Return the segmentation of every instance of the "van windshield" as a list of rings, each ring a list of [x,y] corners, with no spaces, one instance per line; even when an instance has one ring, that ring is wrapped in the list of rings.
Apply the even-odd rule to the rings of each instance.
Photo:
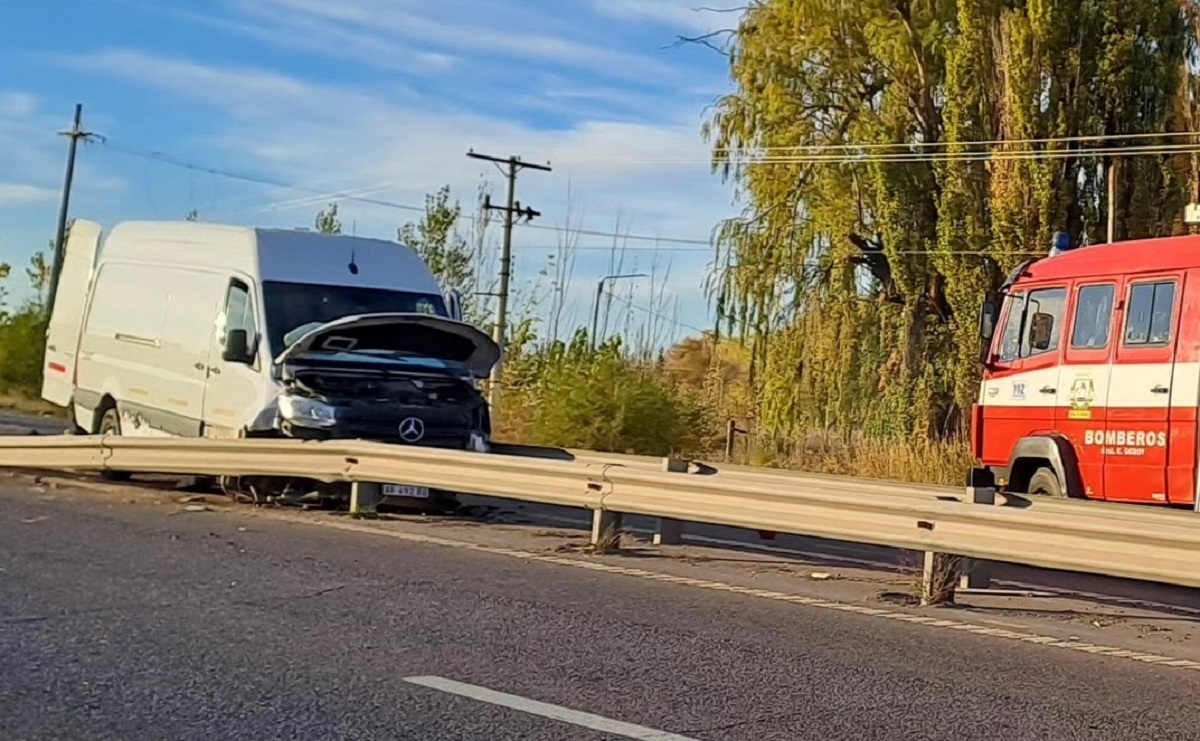
[[[305,324],[321,324],[348,316],[379,313],[423,313],[448,316],[443,298],[439,295],[346,286],[325,285],[270,281],[263,281],[264,312],[267,330],[267,338],[273,358],[285,350],[284,336]]]

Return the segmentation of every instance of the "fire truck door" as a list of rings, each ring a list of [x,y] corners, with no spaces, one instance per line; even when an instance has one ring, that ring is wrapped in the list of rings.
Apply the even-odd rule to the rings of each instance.
[[[1113,356],[1118,331],[1114,317],[1119,288],[1117,282],[1109,280],[1080,281],[1073,286],[1069,324],[1064,354],[1057,385],[1056,429],[1070,440],[1078,459],[1084,494],[1089,498],[1104,499],[1105,434]]]
[[[1108,412],[1103,444],[1105,459],[1105,495],[1108,500],[1135,502],[1168,502],[1168,468],[1171,455],[1172,402],[1180,307],[1184,276],[1181,272],[1130,277],[1123,287],[1123,309],[1120,313],[1120,331],[1112,370]]]

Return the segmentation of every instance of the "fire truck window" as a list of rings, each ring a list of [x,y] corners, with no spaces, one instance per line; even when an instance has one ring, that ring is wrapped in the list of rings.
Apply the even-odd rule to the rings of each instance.
[[[1067,292],[1065,288],[1052,288],[1031,291],[1028,296],[1025,325],[1022,332],[1020,357],[1027,357],[1053,351],[1059,346],[1065,312]],[[1034,348],[1031,342],[1033,329],[1032,314],[1048,314],[1052,319],[1051,331],[1049,343],[1045,348]]]
[[[1127,345],[1145,345],[1164,344],[1170,339],[1171,323],[1175,293],[1175,282],[1170,282],[1135,284],[1131,290],[1124,342]]]
[[[1079,349],[1102,349],[1108,346],[1115,293],[1115,286],[1111,284],[1086,286],[1079,289],[1075,319],[1072,335],[1072,347]]]
[[[1011,362],[1017,358],[1020,345],[1021,330],[1024,317],[1024,294],[1017,294],[1009,299],[1009,308],[1005,319],[1005,323],[999,346],[999,358],[1001,362]]]

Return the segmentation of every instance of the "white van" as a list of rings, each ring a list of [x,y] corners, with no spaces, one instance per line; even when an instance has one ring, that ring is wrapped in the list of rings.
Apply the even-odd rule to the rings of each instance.
[[[486,334],[459,320],[456,297],[443,296],[435,277],[412,249],[393,242],[299,231],[234,227],[195,222],[129,222],[117,225],[105,239],[98,224],[76,219],[71,229],[48,335],[42,398],[71,410],[77,432],[133,436],[358,438],[395,443],[484,450],[490,437],[490,412],[476,385],[500,358],[500,349]]]

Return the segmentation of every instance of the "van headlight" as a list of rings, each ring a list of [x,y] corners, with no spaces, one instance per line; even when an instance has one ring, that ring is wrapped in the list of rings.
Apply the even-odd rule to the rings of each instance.
[[[335,407],[313,399],[286,395],[281,395],[278,399],[278,407],[280,416],[291,424],[304,427],[327,428],[335,425],[337,421],[337,415]]]

